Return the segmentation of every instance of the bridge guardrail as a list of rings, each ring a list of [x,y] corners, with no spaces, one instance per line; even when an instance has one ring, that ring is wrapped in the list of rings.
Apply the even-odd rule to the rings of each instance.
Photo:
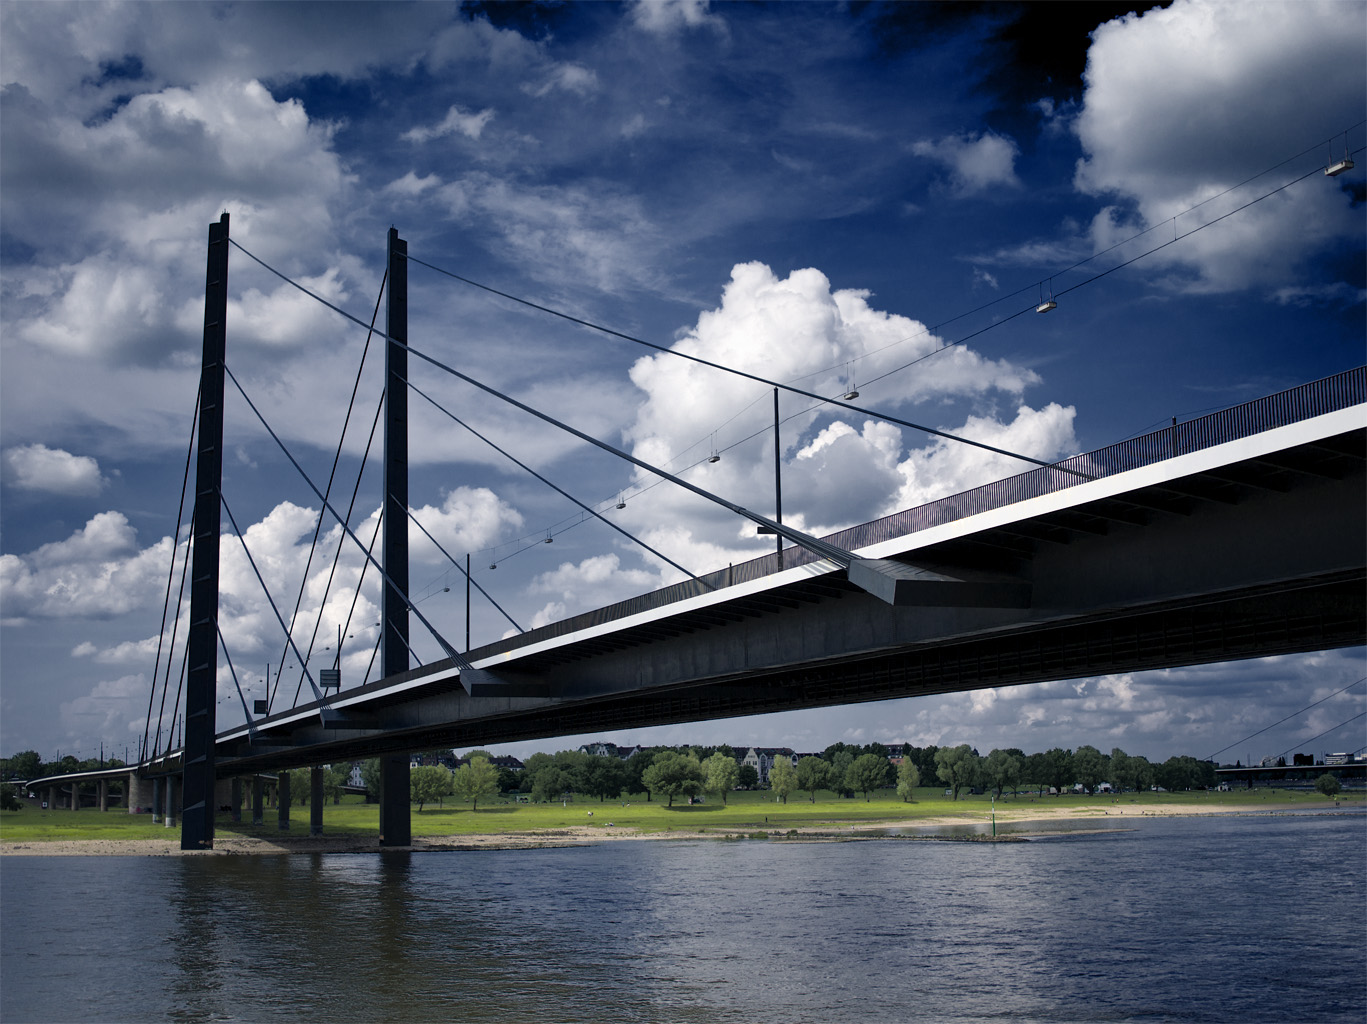
[[[829,535],[821,539],[848,550],[854,550],[1071,487],[1090,478],[1103,478],[1367,402],[1367,368],[1363,366],[1073,457],[1056,464],[1001,479]],[[469,653],[474,658],[545,640],[706,593],[708,589],[692,579],[662,589],[549,624]],[[714,590],[759,579],[781,570],[818,561],[821,556],[797,547],[784,549],[782,567],[775,552],[701,576]]]

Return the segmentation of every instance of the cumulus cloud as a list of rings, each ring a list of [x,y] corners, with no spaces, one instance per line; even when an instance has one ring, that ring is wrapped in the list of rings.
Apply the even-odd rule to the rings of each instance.
[[[990,361],[963,345],[919,364],[915,376],[893,374],[898,367],[940,349],[943,343],[916,320],[875,309],[864,291],[835,289],[817,269],[796,270],[783,279],[762,263],[737,264],[718,308],[703,312],[674,345],[680,351],[772,379],[788,381],[817,394],[840,396],[856,384],[892,373],[888,380],[860,391],[869,405],[890,411],[967,399],[991,406],[996,395],[1006,394],[1017,407],[1024,388],[1038,379],[1032,372],[1003,361]],[[862,521],[926,498],[933,466],[947,489],[1020,469],[946,441],[912,449],[899,427],[790,395],[781,396],[784,521],[817,534]],[[625,435],[635,456],[673,471],[687,471],[695,482],[742,505],[767,512],[773,508],[772,398],[770,388],[681,359],[659,354],[637,360],[630,378],[646,395]],[[686,509],[690,528],[662,537],[661,550],[698,572],[763,552],[747,522],[692,499],[673,497],[661,486],[646,501],[630,503],[623,517],[643,528],[666,517],[655,502],[671,502],[672,515]],[[1001,424],[985,411],[965,422],[962,432],[1005,448],[1028,447],[1031,454],[1068,446],[1072,413],[1053,408],[1037,412],[1021,406],[1013,423]],[[715,464],[707,460],[714,449],[722,456]],[[652,479],[641,473],[638,487]]]
[[[1172,229],[1184,233],[1225,213],[1270,187],[1315,166],[1327,153],[1310,155],[1305,165],[1215,200],[1224,190],[1359,121],[1366,100],[1361,72],[1363,17],[1361,5],[1337,3],[1273,3],[1252,5],[1204,0],[1179,0],[1167,8],[1130,15],[1099,26],[1092,34],[1082,107],[1073,124],[1087,156],[1078,162],[1074,184],[1085,193],[1119,200],[1092,224],[1093,242],[1099,250],[1130,234],[1178,218]],[[1309,256],[1337,240],[1360,235],[1360,218],[1348,214],[1352,199],[1334,185],[1317,178],[1246,210],[1151,259],[1154,265],[1184,270],[1173,285],[1195,291],[1226,291],[1252,286],[1285,285]]]
[[[618,555],[614,552],[585,559],[578,563],[564,562],[555,569],[535,577],[528,589],[531,594],[551,594],[556,598],[539,609],[533,618],[531,628],[562,618],[571,613],[608,604],[659,587],[661,583],[659,576],[648,571],[637,569],[623,569]]]
[[[410,522],[410,558],[414,561],[433,563],[445,562],[445,558],[427,534],[454,556],[495,546],[509,532],[522,528],[523,516],[488,488],[457,487],[445,493],[440,506],[425,506],[412,510],[422,529]]]
[[[9,484],[17,488],[75,497],[97,495],[106,484],[95,459],[88,456],[77,456],[61,449],[51,449],[40,443],[5,450],[3,457],[4,466]]]
[[[457,134],[462,135],[473,140],[478,140],[484,128],[493,118],[495,111],[490,107],[475,113],[467,111],[458,105],[452,105],[441,122],[431,127],[414,127],[400,136],[403,140],[418,143],[424,143],[436,138]]]
[[[150,547],[138,550],[135,531],[122,513],[113,511],[97,514],[65,540],[46,544],[23,556],[0,554],[0,617],[12,621],[34,618],[65,618],[72,617],[108,618],[145,606],[159,594],[170,552],[171,538],[165,538]]]
[[[964,197],[980,194],[994,187],[1018,187],[1020,183],[1013,168],[1020,149],[1012,138],[988,131],[978,135],[966,134],[953,135],[937,140],[921,140],[913,144],[912,150],[914,154],[937,162],[949,170],[951,175],[951,187],[955,194]]]
[[[655,35],[665,35],[689,29],[708,27],[718,31],[725,31],[725,22],[711,11],[709,0],[638,0],[630,9],[631,20],[638,27]]]

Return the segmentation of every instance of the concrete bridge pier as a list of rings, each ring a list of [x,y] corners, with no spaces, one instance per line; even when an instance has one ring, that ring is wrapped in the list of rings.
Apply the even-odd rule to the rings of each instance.
[[[147,780],[141,778],[135,773],[129,773],[126,784],[126,800],[128,813],[137,813],[143,807],[155,806],[154,785]]]
[[[79,810],[80,804],[79,783],[73,780],[70,789],[70,809],[74,811]]]
[[[163,818],[164,827],[172,828],[176,826],[177,813],[176,800],[179,788],[176,783],[176,777],[168,775],[164,781],[164,792],[165,802]]]
[[[231,806],[231,821],[237,823],[241,821],[242,787],[241,780],[239,777],[233,777],[231,781],[230,808]]]
[[[289,771],[283,770],[278,773],[278,830],[284,832],[290,831],[290,815],[291,793],[290,781],[291,775]]]
[[[323,809],[324,797],[323,792],[324,770],[321,766],[311,766],[310,771],[310,836],[319,836],[323,835]]]
[[[152,788],[153,792],[151,805],[152,811],[152,820],[154,824],[162,822],[165,802],[165,779],[161,777],[152,779]]]
[[[108,779],[100,779],[98,782],[98,808],[100,812],[107,812],[108,808]]]
[[[261,776],[255,775],[252,780],[251,802],[252,814],[252,824],[257,826],[264,825],[264,784]]]
[[[59,789],[55,786],[49,786],[48,789],[47,805],[48,809],[53,810],[57,809],[58,803],[58,797]]]

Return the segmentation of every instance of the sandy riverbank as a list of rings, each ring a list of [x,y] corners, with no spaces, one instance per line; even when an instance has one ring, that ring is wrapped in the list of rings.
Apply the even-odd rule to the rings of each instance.
[[[219,835],[212,851],[181,851],[175,832],[165,838],[126,840],[42,840],[0,841],[0,856],[225,856],[318,853],[369,853],[379,851],[378,838],[371,836],[284,836],[267,839]],[[624,827],[578,826],[534,831],[416,837],[408,849],[414,852],[548,848],[607,842],[724,839],[754,835],[754,830],[718,827],[700,831],[677,830],[648,832]],[[1018,825],[1033,822],[1078,822],[1108,829],[1123,828],[1126,822],[1143,817],[1164,817],[1285,813],[1284,809],[1253,803],[1244,805],[1107,808],[1014,808],[997,811],[996,822]],[[988,814],[976,814],[811,826],[792,829],[771,828],[768,833],[798,840],[823,841],[867,837],[871,830],[899,829],[916,830],[915,838],[937,838],[921,830],[988,823]]]

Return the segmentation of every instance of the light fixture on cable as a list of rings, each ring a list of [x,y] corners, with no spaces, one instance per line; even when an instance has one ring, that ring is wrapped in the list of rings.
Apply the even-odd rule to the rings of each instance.
[[[1347,136],[1345,132],[1345,155],[1343,159],[1332,163],[1325,168],[1324,175],[1334,177],[1354,168],[1355,165],[1348,152],[1347,145]],[[1331,162],[1332,160],[1332,148],[1331,150]]]
[[[1049,279],[1049,291],[1046,299],[1043,287],[1043,283],[1041,283],[1041,301],[1034,310],[1038,313],[1044,313],[1057,308],[1057,304],[1052,295],[1052,278]]]
[[[847,364],[847,381],[848,389],[842,397],[843,401],[852,401],[858,398],[860,393],[855,385],[852,363]]]
[[[715,436],[715,432],[712,436],[712,452],[707,461],[711,464],[719,462],[721,457],[719,449],[716,447]]]

